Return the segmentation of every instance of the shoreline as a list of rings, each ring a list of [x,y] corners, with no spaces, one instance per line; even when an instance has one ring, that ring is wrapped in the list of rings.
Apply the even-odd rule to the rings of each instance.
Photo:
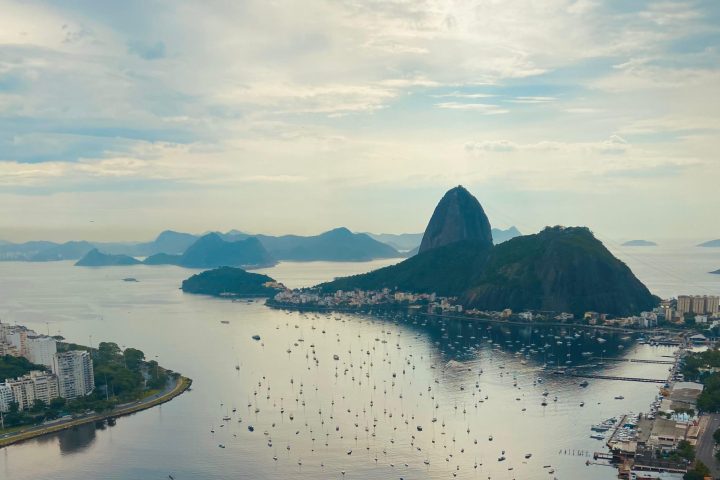
[[[174,386],[171,390],[160,396],[147,401],[139,400],[118,408],[106,413],[98,414],[93,414],[85,417],[69,419],[65,421],[43,426],[42,424],[29,427],[25,430],[22,430],[0,439],[0,449],[35,438],[89,423],[130,415],[137,412],[149,409],[167,402],[182,394],[188,390],[192,384],[192,379],[183,376],[179,376]]]
[[[613,331],[627,333],[641,333],[645,334],[650,333],[680,334],[686,332],[683,330],[655,329],[649,329],[642,328],[634,329],[602,325],[593,325],[568,322],[564,323],[560,322],[538,322],[514,320],[509,320],[479,317],[459,315],[430,313],[417,311],[413,313],[427,317],[434,317],[455,320],[522,326],[565,327],[572,327]],[[377,310],[367,309],[327,307],[315,305],[301,305],[273,302],[265,302],[266,307],[281,310],[324,313],[333,312],[364,314],[376,314],[382,312],[397,312],[408,313],[408,308],[378,308]]]

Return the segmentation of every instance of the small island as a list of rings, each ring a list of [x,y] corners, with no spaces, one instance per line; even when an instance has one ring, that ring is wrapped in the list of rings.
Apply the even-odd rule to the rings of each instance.
[[[657,243],[651,241],[645,240],[632,240],[625,242],[621,245],[623,246],[640,247],[644,247],[657,246]]]
[[[264,296],[274,296],[283,286],[267,275],[248,272],[240,268],[230,267],[221,267],[194,275],[182,282],[182,292],[224,297],[228,296],[232,297],[253,296],[257,297]]]
[[[714,239],[716,240],[712,240],[699,244],[698,246],[700,247],[713,248],[720,248],[720,239]]]
[[[138,260],[127,255],[121,254],[106,254],[99,251],[96,247],[84,255],[80,260],[75,263],[75,266],[95,267],[100,266],[122,266],[137,265],[143,263]]]

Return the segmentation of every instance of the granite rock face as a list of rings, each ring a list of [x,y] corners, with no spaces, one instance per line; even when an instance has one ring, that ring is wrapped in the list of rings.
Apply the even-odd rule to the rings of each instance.
[[[426,229],[419,250],[419,254],[435,248],[466,240],[475,240],[480,248],[489,248],[493,246],[491,227],[488,219],[479,201],[461,185],[450,190],[445,194],[436,207]]]

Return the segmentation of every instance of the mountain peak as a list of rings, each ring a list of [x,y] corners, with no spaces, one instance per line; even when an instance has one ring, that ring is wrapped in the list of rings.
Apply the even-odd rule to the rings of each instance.
[[[441,246],[465,240],[478,240],[480,245],[490,248],[493,244],[490,223],[479,201],[466,189],[461,184],[446,192],[436,207],[426,229],[419,249],[419,253]]]
[[[353,234],[352,233],[348,228],[344,227],[338,227],[321,234],[322,235],[347,236],[351,236]]]

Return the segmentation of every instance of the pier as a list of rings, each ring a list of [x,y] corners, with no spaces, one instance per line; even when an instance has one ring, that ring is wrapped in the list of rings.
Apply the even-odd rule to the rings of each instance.
[[[627,381],[649,383],[658,383],[665,384],[667,381],[667,379],[655,379],[632,377],[627,377],[607,375],[575,373],[571,372],[565,372],[565,375],[576,377],[584,378],[601,379],[608,380]]]
[[[634,363],[657,364],[661,364],[674,365],[676,361],[664,360],[640,359],[633,359],[613,357],[609,358],[596,357],[592,357],[592,360],[596,360],[614,362],[627,362]]]

